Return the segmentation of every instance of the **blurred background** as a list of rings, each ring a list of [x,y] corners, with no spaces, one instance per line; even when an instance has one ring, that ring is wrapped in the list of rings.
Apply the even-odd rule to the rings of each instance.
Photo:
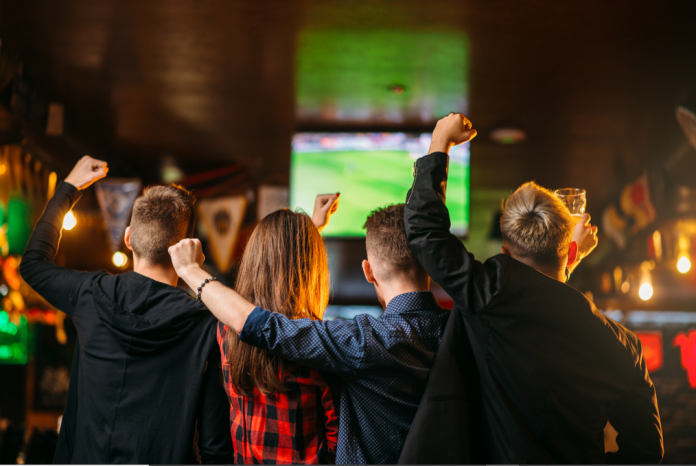
[[[85,153],[109,162],[109,178],[87,190],[66,220],[57,262],[65,267],[118,273],[132,269],[132,257],[121,239],[135,195],[148,184],[174,181],[193,189],[199,199],[197,234],[203,241],[210,271],[231,285],[246,239],[262,216],[282,206],[311,211],[317,192],[341,192],[341,206],[326,234],[334,294],[325,318],[350,318],[358,313],[381,314],[373,289],[363,278],[359,262],[365,257],[362,224],[370,209],[406,199],[413,159],[425,154],[435,121],[453,111],[467,114],[479,136],[454,154],[448,198],[453,230],[480,260],[498,253],[502,244],[498,223],[501,201],[523,182],[533,180],[548,188],[585,188],[592,223],[599,227],[600,244],[578,269],[570,281],[605,313],[638,333],[657,390],[665,437],[665,464],[696,461],[696,273],[691,264],[696,258],[696,7],[694,1],[648,2],[642,1],[586,2],[435,0],[313,0],[257,1],[1,0],[0,17],[0,463],[50,463],[65,402],[76,335],[70,319],[46,303],[21,281],[17,268],[30,233],[57,184]],[[450,299],[434,285],[440,304],[451,307]]]

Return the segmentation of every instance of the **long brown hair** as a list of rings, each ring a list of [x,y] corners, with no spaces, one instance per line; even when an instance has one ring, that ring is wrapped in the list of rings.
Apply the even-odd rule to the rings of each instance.
[[[282,314],[291,319],[304,318],[321,320],[329,298],[329,277],[327,260],[324,246],[321,236],[308,215],[283,209],[266,216],[256,228],[250,238],[243,255],[235,288],[240,295],[257,306]],[[240,394],[250,397],[254,396],[254,386],[267,395],[283,391],[282,375],[284,363],[282,359],[271,355],[266,351],[240,342],[237,334],[231,331],[228,336],[228,358],[230,365],[229,380]]]

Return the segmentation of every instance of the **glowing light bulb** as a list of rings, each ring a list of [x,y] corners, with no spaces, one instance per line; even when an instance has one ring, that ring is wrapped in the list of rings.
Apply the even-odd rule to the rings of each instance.
[[[639,292],[639,296],[642,300],[646,301],[650,299],[652,297],[653,293],[653,288],[650,283],[643,283],[640,287]]]
[[[626,281],[622,283],[621,287],[621,291],[625,294],[627,294],[630,290],[630,283],[627,281]]]
[[[691,267],[691,263],[688,257],[684,256],[681,256],[678,261],[677,264],[677,269],[680,273],[684,274],[688,272],[689,271]]]
[[[72,230],[76,225],[76,218],[73,212],[69,211],[65,216],[63,222],[63,229],[68,230]]]
[[[112,259],[112,263],[118,267],[122,267],[126,265],[128,261],[128,259],[127,255],[120,251],[113,254]]]

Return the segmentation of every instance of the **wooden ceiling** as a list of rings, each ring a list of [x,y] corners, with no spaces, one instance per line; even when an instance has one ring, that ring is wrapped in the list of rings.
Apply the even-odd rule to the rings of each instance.
[[[101,0],[27,1],[3,0],[0,4],[0,33],[3,55],[19,62],[52,99],[64,104],[70,135],[95,156],[106,158],[118,175],[142,174],[147,181],[156,180],[162,157],[171,156],[189,173],[235,161],[245,163],[256,179],[287,184],[291,135],[299,128],[334,129],[341,127],[428,129],[451,97],[453,109],[466,109],[480,135],[472,144],[472,189],[511,189],[530,178],[550,187],[569,185],[587,187],[591,209],[607,201],[648,164],[668,158],[680,136],[673,110],[696,89],[696,2],[599,1],[571,2],[540,1],[406,0],[257,0],[253,2],[200,0]],[[498,145],[488,140],[487,133],[503,124],[524,128],[529,140],[519,145]],[[431,55],[420,44],[428,40],[440,45]],[[403,95],[390,95],[393,83],[406,86]],[[356,101],[359,108],[352,113],[335,111]],[[452,50],[452,62],[442,59]]]

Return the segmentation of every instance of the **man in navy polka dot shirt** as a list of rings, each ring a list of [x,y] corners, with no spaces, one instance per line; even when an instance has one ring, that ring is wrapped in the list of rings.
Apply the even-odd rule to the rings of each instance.
[[[377,295],[386,311],[379,319],[363,314],[352,320],[319,321],[307,319],[290,320],[281,314],[255,307],[232,290],[216,282],[206,284],[202,293],[203,302],[223,323],[239,332],[242,342],[268,350],[272,354],[308,367],[338,375],[342,381],[336,464],[396,464],[425,388],[426,381],[450,312],[439,307],[429,289],[429,277],[410,251],[404,231],[404,204],[376,210],[368,218],[366,224],[367,260],[363,261],[363,270],[368,281],[374,284]],[[169,249],[178,275],[195,290],[209,275],[199,267],[203,258],[198,239],[183,241]],[[314,222],[320,229],[327,224],[329,214],[334,211],[336,199],[327,199],[326,204],[315,207]]]

